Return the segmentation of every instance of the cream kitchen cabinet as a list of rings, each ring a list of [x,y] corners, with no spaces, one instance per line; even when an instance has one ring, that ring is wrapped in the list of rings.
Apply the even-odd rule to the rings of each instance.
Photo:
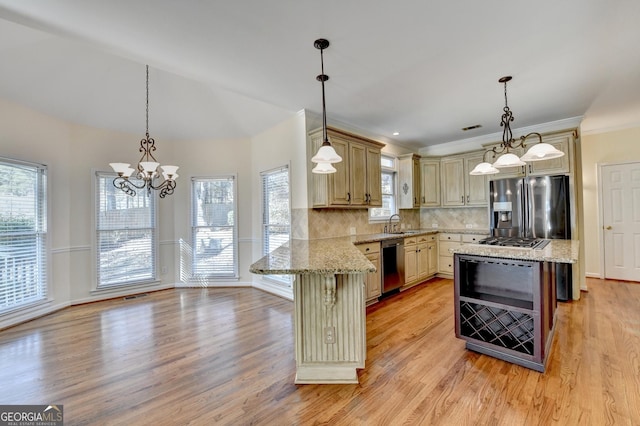
[[[367,273],[365,277],[365,299],[367,304],[375,303],[380,296],[382,287],[381,276],[380,249],[380,242],[375,242],[371,243],[357,245],[358,248],[376,268],[376,272]]]
[[[438,207],[441,205],[440,192],[440,160],[428,159],[421,159],[420,163],[421,165],[421,206],[426,207]]]
[[[450,207],[471,206],[486,206],[488,203],[488,180],[486,176],[472,176],[468,174],[476,165],[483,161],[483,157],[484,151],[461,155],[442,158],[440,164],[441,172],[442,206]]]
[[[422,282],[435,275],[437,271],[437,238],[436,234],[423,235],[408,237],[404,239],[405,263],[405,287],[414,285]]]
[[[399,178],[399,188],[398,207],[404,209],[419,208],[421,204],[421,175],[420,156],[413,154],[409,154],[398,157],[398,162],[399,170],[398,174]]]
[[[551,144],[557,149],[565,153],[564,156],[554,159],[530,162],[523,166],[505,168],[501,168],[499,173],[494,175],[490,175],[490,179],[498,179],[512,177],[517,177],[558,174],[567,174],[572,173],[574,158],[574,147],[577,134],[575,130],[561,132],[542,135],[542,142]],[[526,149],[521,148],[517,148],[511,151],[520,157],[532,146],[538,142],[537,137],[533,136],[527,139],[526,144]],[[499,143],[487,146],[487,150],[493,147],[499,147]],[[496,161],[491,155],[487,154],[488,161]]]
[[[333,165],[337,171],[331,174],[311,174],[312,186],[313,207],[318,208],[326,207],[331,208],[354,207],[365,208],[382,206],[381,181],[381,150],[384,144],[333,128],[328,128],[328,135],[332,145],[343,161]],[[310,133],[311,147],[309,151],[309,161],[322,144],[322,129]]]
[[[454,259],[453,255],[449,250],[465,244],[473,244],[487,237],[487,234],[470,234],[448,233],[438,233],[438,250],[439,254],[438,273],[446,277],[452,277],[454,268]]]

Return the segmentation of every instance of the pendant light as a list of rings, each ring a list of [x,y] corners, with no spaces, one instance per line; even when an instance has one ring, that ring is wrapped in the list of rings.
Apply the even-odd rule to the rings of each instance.
[[[112,181],[115,187],[120,189],[128,195],[132,196],[136,196],[136,190],[146,189],[149,195],[153,189],[159,191],[160,198],[173,194],[178,176],[177,172],[178,166],[165,165],[161,166],[153,156],[152,152],[156,150],[154,139],[149,136],[149,66],[146,64],[146,137],[140,141],[139,152],[143,153],[135,169],[130,167],[130,163],[109,163],[118,176]],[[132,175],[141,183],[137,184],[129,180]],[[162,177],[165,179],[158,183],[160,168],[162,171]]]
[[[311,161],[317,164],[312,170],[313,173],[320,174],[336,173],[336,169],[331,165],[342,161],[342,159],[331,145],[328,138],[327,129],[325,94],[325,87],[324,83],[329,79],[328,75],[324,74],[323,57],[323,50],[329,46],[329,41],[325,39],[319,39],[314,42],[314,46],[320,50],[321,62],[321,69],[322,73],[315,78],[321,82],[322,88],[323,131],[323,142],[320,148],[314,157],[312,157]]]
[[[533,132],[521,137],[518,141],[514,140],[510,126],[510,122],[514,121],[513,114],[508,106],[507,97],[507,82],[511,80],[512,76],[506,76],[499,79],[499,83],[504,83],[504,88],[505,104],[500,124],[503,129],[503,137],[499,148],[495,147],[485,152],[483,161],[488,153],[492,153],[492,159],[497,155],[501,154],[493,164],[484,161],[476,166],[470,173],[470,175],[486,175],[499,173],[499,168],[508,167],[513,167],[526,165],[525,161],[528,162],[546,160],[563,156],[564,152],[560,151],[550,144],[542,142],[542,137],[538,132]],[[526,148],[525,140],[531,136],[537,136],[539,142],[531,147],[521,158],[509,151],[520,147]]]

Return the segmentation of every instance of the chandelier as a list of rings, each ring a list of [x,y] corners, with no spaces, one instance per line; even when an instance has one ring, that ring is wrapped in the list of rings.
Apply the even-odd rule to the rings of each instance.
[[[322,99],[323,121],[323,143],[314,157],[312,157],[311,161],[318,164],[312,169],[312,173],[323,174],[335,173],[336,169],[331,165],[342,161],[342,159],[331,145],[328,138],[327,131],[326,106],[325,101],[325,88],[324,84],[330,77],[324,74],[323,57],[323,50],[329,46],[329,41],[325,39],[319,39],[314,42],[314,46],[320,50],[321,62],[321,69],[322,73],[315,78],[322,83]]]
[[[146,137],[140,141],[140,146],[139,151],[142,155],[135,169],[130,167],[130,163],[111,163],[109,164],[117,174],[112,183],[115,187],[120,189],[128,195],[132,196],[136,196],[136,190],[146,189],[149,195],[153,189],[159,191],[160,198],[173,194],[176,184],[178,166],[165,165],[161,166],[152,154],[156,149],[154,139],[149,136],[149,66],[146,64]],[[163,180],[159,181],[159,168],[161,168]],[[133,176],[140,183],[138,184],[129,179]]]
[[[546,160],[561,157],[564,153],[548,143],[542,143],[542,137],[538,132],[533,132],[521,137],[514,141],[510,124],[514,119],[513,115],[508,106],[507,99],[507,82],[511,80],[512,76],[506,76],[499,79],[499,83],[504,83],[505,108],[504,106],[500,124],[503,129],[503,134],[502,141],[499,147],[495,147],[485,152],[483,158],[483,162],[477,165],[470,173],[470,175],[486,175],[499,173],[499,168],[521,166],[525,165],[528,162]],[[521,158],[509,151],[518,148],[526,149],[525,141],[532,136],[538,137],[538,143],[534,144]],[[484,161],[488,153],[492,153],[492,159],[499,155],[498,159],[492,164]]]

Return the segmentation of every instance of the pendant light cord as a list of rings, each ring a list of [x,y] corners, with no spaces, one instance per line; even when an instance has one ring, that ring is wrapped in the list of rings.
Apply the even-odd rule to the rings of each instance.
[[[146,133],[147,139],[149,136],[149,67],[150,66],[146,65]]]

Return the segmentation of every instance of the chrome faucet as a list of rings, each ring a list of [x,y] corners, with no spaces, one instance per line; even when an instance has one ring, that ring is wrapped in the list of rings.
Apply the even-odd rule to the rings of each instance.
[[[389,233],[395,233],[396,231],[395,226],[400,222],[401,218],[399,214],[392,214],[389,219],[388,228],[387,228]],[[395,217],[399,218],[398,219],[398,223],[392,225],[392,219]]]

